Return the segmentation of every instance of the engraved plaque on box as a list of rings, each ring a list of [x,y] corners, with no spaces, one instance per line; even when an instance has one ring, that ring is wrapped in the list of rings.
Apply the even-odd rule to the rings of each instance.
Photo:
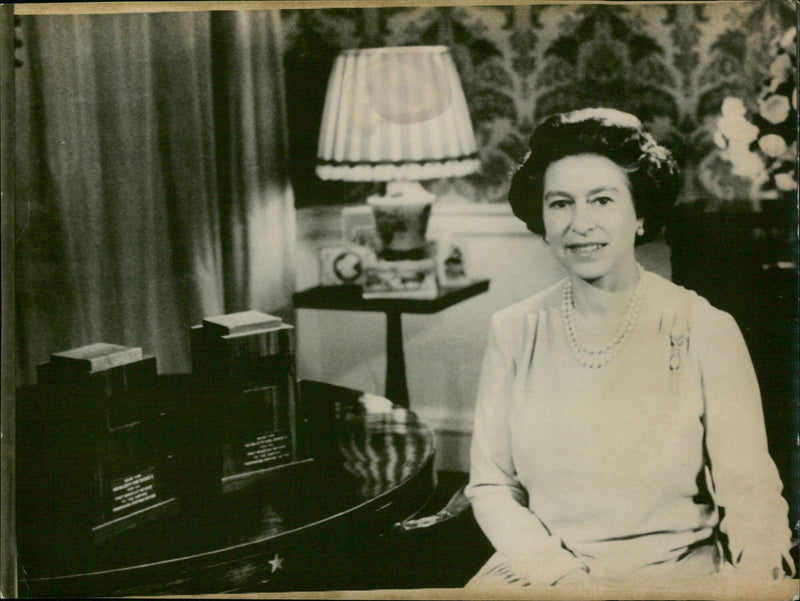
[[[287,403],[281,401],[286,395],[276,384],[244,391],[236,402],[230,404],[225,419],[226,425],[223,452],[225,464],[223,468],[223,478],[250,471],[272,468],[292,460],[292,444]]]
[[[143,503],[156,500],[157,496],[155,489],[155,467],[153,466],[138,473],[125,477],[118,478],[110,481],[110,488],[111,492],[110,501],[111,512],[115,513],[136,508]]]

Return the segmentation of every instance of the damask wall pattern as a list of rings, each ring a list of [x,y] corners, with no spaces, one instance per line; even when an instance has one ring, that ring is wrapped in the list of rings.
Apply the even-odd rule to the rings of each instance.
[[[796,22],[796,9],[793,0],[758,0],[747,2],[607,5],[601,4],[539,4],[500,6],[402,7],[347,9],[282,10],[292,171],[299,206],[351,201],[363,197],[364,188],[315,180],[313,164],[327,77],[336,54],[344,48],[399,45],[440,44],[450,46],[461,77],[479,145],[482,170],[467,178],[435,183],[436,193],[451,192],[477,202],[504,202],[510,174],[526,150],[527,140],[536,122],[548,113],[590,106],[610,106],[635,113],[676,155],[686,176],[682,200],[691,200],[705,194],[696,183],[695,166],[710,151],[713,126],[725,96],[738,96],[753,108],[758,87],[768,74],[771,43]]]

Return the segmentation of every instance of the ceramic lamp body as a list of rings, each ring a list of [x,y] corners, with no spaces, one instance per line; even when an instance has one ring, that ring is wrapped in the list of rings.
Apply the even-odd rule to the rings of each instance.
[[[367,202],[372,208],[376,223],[376,227],[382,243],[384,251],[388,250],[392,253],[407,253],[418,250],[424,249],[426,242],[425,236],[432,206],[431,201],[423,199],[415,200],[387,197],[370,197]]]

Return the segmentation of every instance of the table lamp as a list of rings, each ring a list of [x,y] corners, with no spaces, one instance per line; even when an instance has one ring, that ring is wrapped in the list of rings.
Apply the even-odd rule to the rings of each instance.
[[[381,258],[387,260],[417,260],[425,257],[426,249],[425,233],[434,196],[420,185],[420,180],[465,176],[480,167],[473,131],[464,95],[449,48],[442,46],[404,46],[345,50],[336,58],[328,84],[319,139],[316,172],[321,179],[360,182],[386,182],[385,194],[370,196],[366,201],[372,208],[382,245]]]

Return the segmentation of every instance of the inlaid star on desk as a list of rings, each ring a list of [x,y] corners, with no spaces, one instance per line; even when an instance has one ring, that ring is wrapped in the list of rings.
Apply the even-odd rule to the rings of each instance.
[[[284,559],[282,558],[276,553],[275,557],[267,562],[271,565],[271,572],[273,573],[277,570],[282,568]]]

